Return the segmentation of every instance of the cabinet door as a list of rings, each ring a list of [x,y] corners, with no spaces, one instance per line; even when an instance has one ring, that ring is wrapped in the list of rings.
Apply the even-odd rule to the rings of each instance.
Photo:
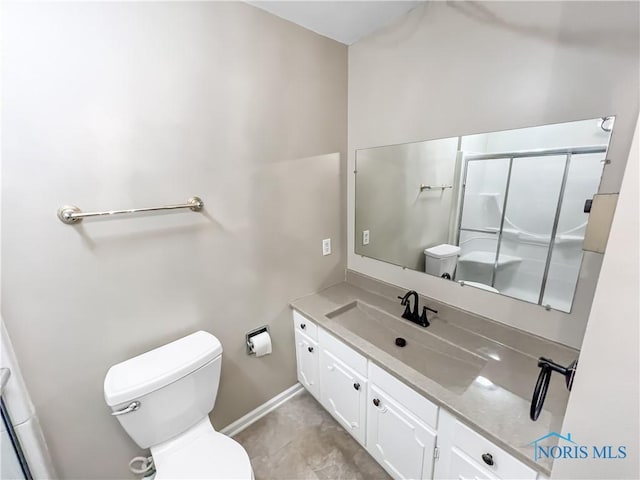
[[[394,479],[432,479],[433,463],[436,437],[435,433],[414,416],[404,409],[386,393],[372,383],[369,389],[367,420],[367,448],[369,452],[388,472]]]
[[[448,478],[459,480],[497,480],[497,477],[491,474],[471,460],[463,453],[454,447],[451,452],[448,471],[449,471]]]
[[[361,376],[321,346],[320,359],[320,379],[321,403],[347,431],[353,435],[358,442],[364,445],[365,436],[366,386],[366,379]]]
[[[299,381],[314,397],[319,398],[319,380],[318,376],[319,362],[319,355],[317,343],[312,340],[308,337],[296,331],[295,335],[297,368],[297,376]]]

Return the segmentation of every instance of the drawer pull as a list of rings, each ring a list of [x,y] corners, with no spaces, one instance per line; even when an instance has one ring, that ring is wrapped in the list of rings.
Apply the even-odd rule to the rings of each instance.
[[[314,349],[313,347],[309,346],[308,349],[309,352],[312,353],[313,353]]]
[[[305,328],[306,330],[306,325],[305,323],[301,323],[300,326],[300,328],[304,330]]]
[[[494,465],[494,461],[492,455],[489,453],[483,453],[481,457],[485,464],[492,466]]]
[[[360,388],[360,384],[356,382],[356,383],[353,384],[353,386],[355,390],[359,390]]]
[[[376,398],[373,399],[373,404],[377,407],[379,407],[380,403],[380,400]]]

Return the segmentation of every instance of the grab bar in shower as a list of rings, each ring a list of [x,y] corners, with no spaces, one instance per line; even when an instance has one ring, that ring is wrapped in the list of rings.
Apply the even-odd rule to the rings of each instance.
[[[189,198],[185,204],[168,205],[156,207],[151,207],[95,212],[82,212],[79,207],[71,205],[66,205],[58,209],[57,216],[64,224],[75,224],[81,222],[84,218],[91,217],[111,216],[115,215],[168,210],[172,210],[188,208],[193,211],[200,211],[204,207],[204,203],[200,197],[194,196]]]

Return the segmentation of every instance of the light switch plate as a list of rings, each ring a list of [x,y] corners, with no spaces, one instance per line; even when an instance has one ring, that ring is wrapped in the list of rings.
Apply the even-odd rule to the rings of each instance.
[[[331,254],[331,240],[329,237],[328,239],[324,239],[322,242],[322,250],[323,256],[325,256]]]
[[[364,230],[362,234],[362,244],[364,245],[368,245],[370,240],[370,231],[368,230]]]

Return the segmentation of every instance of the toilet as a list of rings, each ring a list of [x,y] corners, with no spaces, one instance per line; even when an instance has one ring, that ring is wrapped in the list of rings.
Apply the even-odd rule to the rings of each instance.
[[[253,472],[248,455],[241,445],[227,436],[215,431],[208,416],[215,404],[220,378],[222,354],[222,345],[216,337],[204,331],[200,331],[110,367],[104,381],[104,395],[106,403],[129,436],[142,448],[150,448],[156,471],[154,480],[179,479],[253,479]]]
[[[450,279],[453,279],[457,263],[457,258],[460,251],[460,247],[453,245],[445,244],[441,244],[436,246],[428,248],[424,250],[425,258],[425,272],[435,276],[441,277],[445,274],[449,275]]]

